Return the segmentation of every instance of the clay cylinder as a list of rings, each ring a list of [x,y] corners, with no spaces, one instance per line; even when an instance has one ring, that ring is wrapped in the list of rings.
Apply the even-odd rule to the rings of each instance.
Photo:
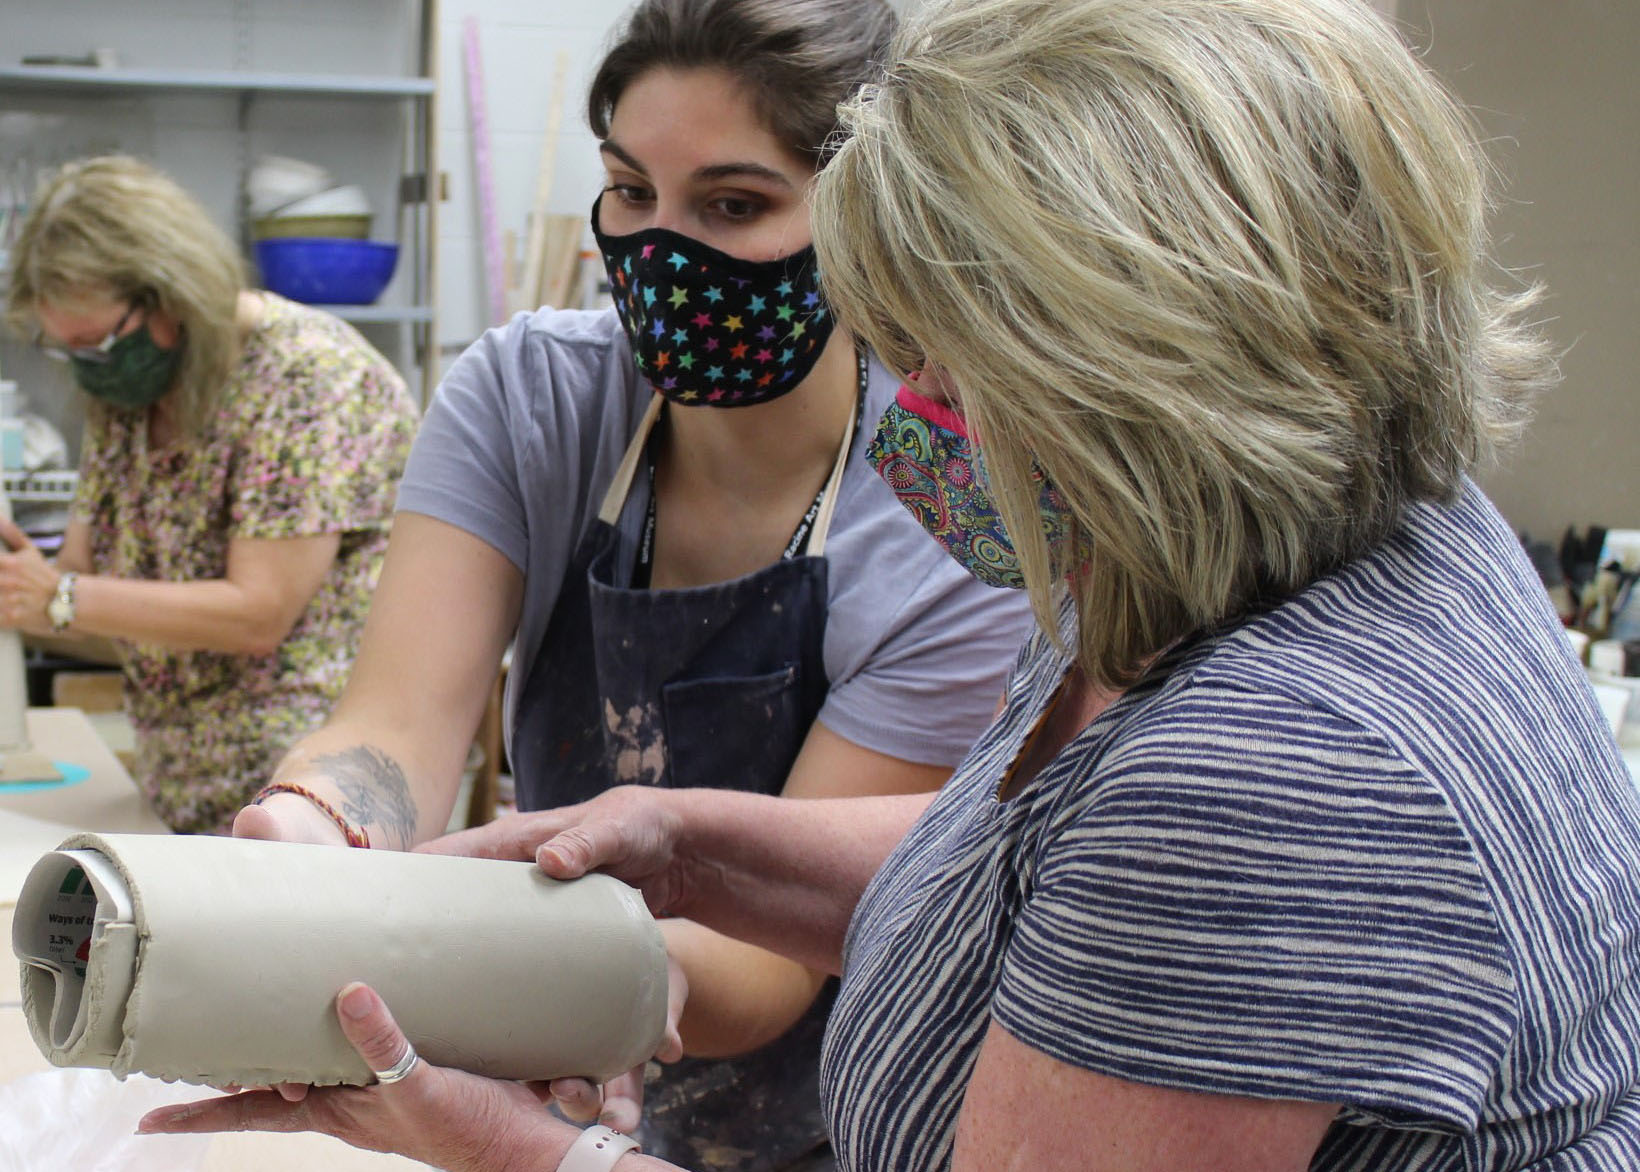
[[[215,1086],[277,1083],[366,1084],[374,1078],[340,1032],[333,1001],[345,983],[362,980],[379,992],[419,1053],[430,1062],[507,1080],[583,1076],[602,1082],[650,1058],[662,1039],[667,1009],[667,963],[662,938],[637,891],[605,875],[558,883],[527,863],[193,836],[80,834],[38,860],[25,882],[14,913],[13,946],[22,963],[23,1009],[34,1040],[50,1062]]]

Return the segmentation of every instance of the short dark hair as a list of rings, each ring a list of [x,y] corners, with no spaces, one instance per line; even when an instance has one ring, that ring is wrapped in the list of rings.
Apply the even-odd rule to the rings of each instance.
[[[735,76],[770,131],[796,152],[822,163],[837,129],[836,107],[880,70],[897,18],[883,0],[642,0],[632,11],[600,64],[589,89],[587,115],[590,127],[600,139],[607,136],[614,109],[627,86],[651,68],[719,68]]]

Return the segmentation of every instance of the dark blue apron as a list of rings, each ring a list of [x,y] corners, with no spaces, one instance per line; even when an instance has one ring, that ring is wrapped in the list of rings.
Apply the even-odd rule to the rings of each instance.
[[[827,571],[823,548],[854,430],[853,417],[808,534],[808,551],[722,584],[671,590],[632,589],[628,584],[636,552],[615,526],[662,402],[658,395],[638,428],[596,519],[577,549],[518,703],[511,758],[521,810],[575,803],[622,783],[779,792],[828,691],[822,648],[827,614]],[[835,984],[830,981],[816,1005],[787,1034],[757,1052],[727,1060],[689,1060],[650,1069],[641,1137],[646,1153],[690,1168],[763,1172],[784,1167],[821,1146],[826,1139],[817,1086],[819,1045]]]

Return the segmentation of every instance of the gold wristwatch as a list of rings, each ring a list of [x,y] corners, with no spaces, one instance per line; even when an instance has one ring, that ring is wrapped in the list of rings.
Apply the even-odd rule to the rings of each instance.
[[[61,632],[67,629],[74,621],[76,609],[75,602],[75,587],[78,575],[73,570],[61,574],[54,594],[45,610],[55,632]]]

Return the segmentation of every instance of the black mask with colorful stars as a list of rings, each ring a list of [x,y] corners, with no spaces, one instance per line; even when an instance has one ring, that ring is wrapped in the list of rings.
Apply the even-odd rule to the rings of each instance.
[[[655,228],[613,238],[600,232],[596,203],[592,215],[593,232],[608,271],[613,300],[642,374],[667,400],[681,405],[748,406],[784,395],[804,380],[820,356],[834,321],[820,294],[818,267],[812,245],[782,258],[758,263],[735,258],[676,232]]]

